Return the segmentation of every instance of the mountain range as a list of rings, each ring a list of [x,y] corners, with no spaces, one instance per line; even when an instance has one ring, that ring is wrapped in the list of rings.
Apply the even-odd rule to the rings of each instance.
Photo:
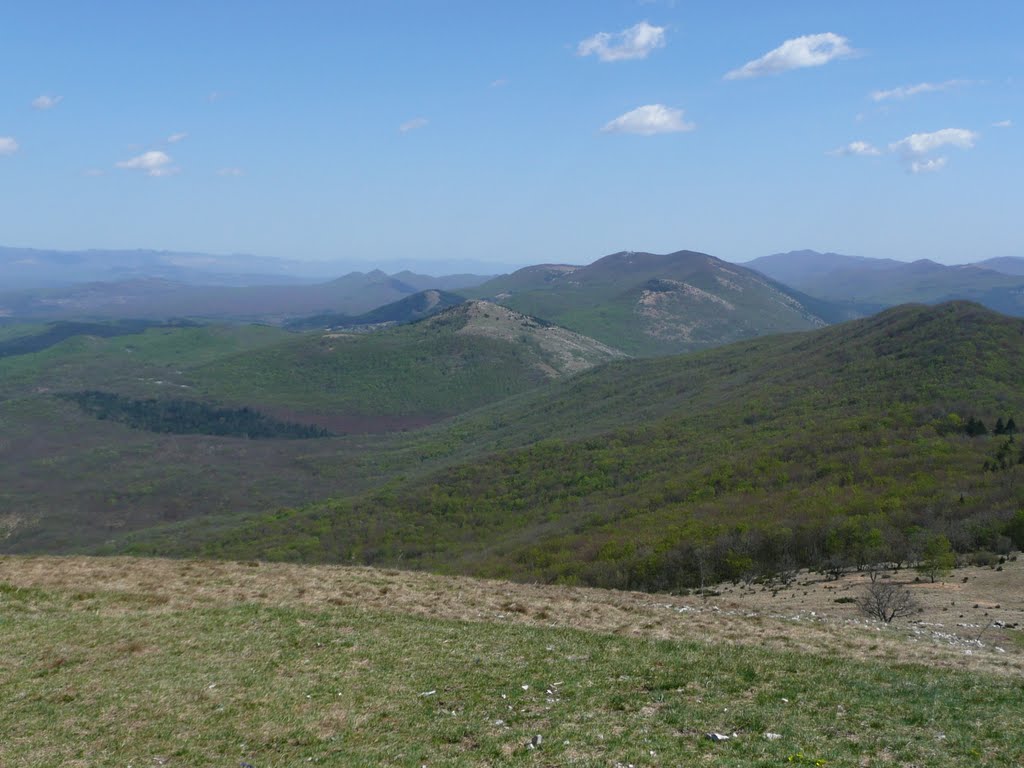
[[[134,318],[159,319],[185,317],[242,321],[278,322],[316,312],[360,314],[426,289],[451,289],[472,286],[484,281],[487,277],[472,275],[428,276],[406,271],[389,276],[379,269],[367,273],[353,272],[328,282],[310,284],[226,286],[186,284],[157,277],[145,277],[113,282],[96,282],[56,288],[0,293],[0,317],[29,319]]]
[[[937,302],[955,299],[969,299],[1011,314],[1024,314],[1024,303],[1015,300],[1024,284],[1024,259],[1007,257],[969,264],[948,266],[926,259],[906,262],[803,250],[770,255],[746,262],[745,266],[821,299],[859,308],[866,313],[881,307],[910,302]]]

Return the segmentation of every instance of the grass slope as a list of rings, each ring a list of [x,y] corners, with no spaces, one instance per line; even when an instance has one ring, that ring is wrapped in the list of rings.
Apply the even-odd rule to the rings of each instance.
[[[1021,688],[1018,678],[984,673],[966,656],[951,670],[898,661],[907,644],[872,628],[874,645],[894,655],[889,659],[863,659],[825,648],[809,653],[725,642],[712,619],[703,641],[657,638],[662,628],[691,621],[687,613],[667,604],[648,626],[636,625],[623,598],[589,594],[574,612],[575,595],[545,594],[543,604],[478,612],[470,621],[451,619],[438,604],[459,604],[461,594],[477,605],[504,588],[461,581],[418,583],[392,572],[278,570],[265,579],[258,568],[190,562],[66,561],[45,563],[0,559],[0,657],[3,661],[0,762],[32,768],[45,766],[148,765],[181,766],[243,764],[264,768],[309,764],[358,766],[611,765],[653,766],[709,762],[725,766],[792,764],[854,766],[867,762],[937,766],[1021,764]],[[542,606],[560,602],[572,612],[617,615],[623,635],[570,627],[555,614],[540,618]],[[753,617],[742,620],[748,639],[776,620]],[[391,595],[395,607],[364,607],[361,595]],[[711,731],[733,735],[717,744],[704,736]],[[42,580],[31,575],[37,564],[49,572]],[[543,737],[537,749],[526,747],[537,734]],[[537,613],[529,626],[520,611]]]
[[[652,589],[696,584],[703,568],[718,579],[770,573],[785,560],[817,564],[832,558],[851,566],[868,558],[913,560],[927,536],[942,533],[960,550],[1006,548],[1010,520],[1024,504],[1024,465],[1013,464],[995,473],[982,469],[1009,440],[965,435],[960,428],[971,415],[989,422],[1024,412],[1024,324],[968,303],[931,307],[910,306],[817,332],[760,339],[690,356],[609,364],[535,395],[526,394],[472,414],[420,439],[421,457],[462,456],[453,467],[415,481],[396,481],[369,496],[274,512],[225,535],[177,528],[120,544],[141,553],[201,551],[214,556],[391,563],[486,575]]]
[[[845,316],[825,302],[805,297],[746,268],[700,253],[684,251],[665,255],[628,252],[609,255],[585,267],[550,265],[531,267],[484,284],[473,295],[488,296],[519,311],[555,322],[634,354],[662,354],[700,349],[759,335],[817,327]]]

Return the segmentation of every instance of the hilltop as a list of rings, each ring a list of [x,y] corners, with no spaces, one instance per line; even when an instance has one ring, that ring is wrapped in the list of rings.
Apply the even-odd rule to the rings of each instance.
[[[228,403],[258,403],[313,415],[343,431],[347,420],[403,418],[421,424],[447,417],[626,355],[600,342],[488,302],[470,300],[417,322],[372,333],[316,332],[272,346],[222,359],[191,370],[191,383],[206,396]]]
[[[765,334],[814,328],[848,316],[828,303],[802,295],[751,270],[697,252],[683,251],[667,254],[624,252],[608,255],[587,266],[538,265],[487,282],[470,292],[598,339],[633,354],[662,354],[695,350]]]

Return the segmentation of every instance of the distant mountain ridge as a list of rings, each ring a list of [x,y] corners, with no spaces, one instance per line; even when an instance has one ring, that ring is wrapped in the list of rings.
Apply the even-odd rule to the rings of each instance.
[[[912,302],[932,303],[960,299],[973,300],[995,309],[1017,315],[1024,314],[1024,303],[1016,300],[1015,288],[1024,285],[1024,259],[1009,257],[958,265],[943,265],[928,259],[906,262],[803,250],[760,257],[744,265],[806,293],[829,301],[845,303],[869,312],[877,308]]]
[[[125,250],[109,249],[61,250],[0,246],[0,291],[8,291],[64,287],[80,283],[117,282],[135,279],[158,278],[189,285],[238,287],[322,283],[340,274],[364,270],[365,259],[311,260],[288,259],[241,254],[217,254],[144,249]],[[449,273],[451,266],[458,265],[462,272],[450,275],[455,281],[423,284],[419,275],[404,267],[393,276],[400,280],[407,281],[417,289],[462,287],[480,282],[476,275],[469,274],[465,267],[490,266],[481,274],[492,275],[502,270],[498,267],[475,263],[445,262],[416,260],[424,270]],[[377,268],[387,267],[393,269],[390,265],[378,264]]]
[[[25,319],[137,318],[162,319],[173,317],[278,322],[289,318],[329,312],[358,315],[429,288],[462,287],[480,283],[485,277],[468,275],[434,277],[407,272],[391,277],[379,269],[368,273],[352,272],[328,282],[306,285],[196,286],[161,278],[141,278],[112,282],[99,282],[35,291],[0,293],[0,315]]]

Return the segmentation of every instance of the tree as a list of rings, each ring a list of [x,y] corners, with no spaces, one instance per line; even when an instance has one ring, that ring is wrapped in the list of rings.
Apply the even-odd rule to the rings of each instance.
[[[1006,423],[1004,429],[1005,434],[1012,436],[1016,433],[1017,429],[1015,422],[1013,417],[1011,416]]]
[[[967,435],[973,437],[987,435],[989,431],[983,421],[975,417],[971,416],[967,421],[964,430]]]
[[[909,616],[916,610],[916,603],[911,593],[906,588],[899,584],[891,582],[876,581],[867,585],[865,591],[857,600],[857,605],[864,614],[872,618],[878,619],[886,623],[891,623],[894,619]]]
[[[998,417],[992,434],[999,436],[1005,434],[1006,429],[1002,417]]]
[[[1024,549],[1024,510],[1019,510],[1011,520],[1005,526],[1004,533],[1018,549]]]
[[[925,545],[922,555],[922,559],[917,568],[918,572],[928,577],[933,584],[937,578],[947,576],[956,565],[956,557],[949,540],[946,536],[940,534],[930,538]]]

